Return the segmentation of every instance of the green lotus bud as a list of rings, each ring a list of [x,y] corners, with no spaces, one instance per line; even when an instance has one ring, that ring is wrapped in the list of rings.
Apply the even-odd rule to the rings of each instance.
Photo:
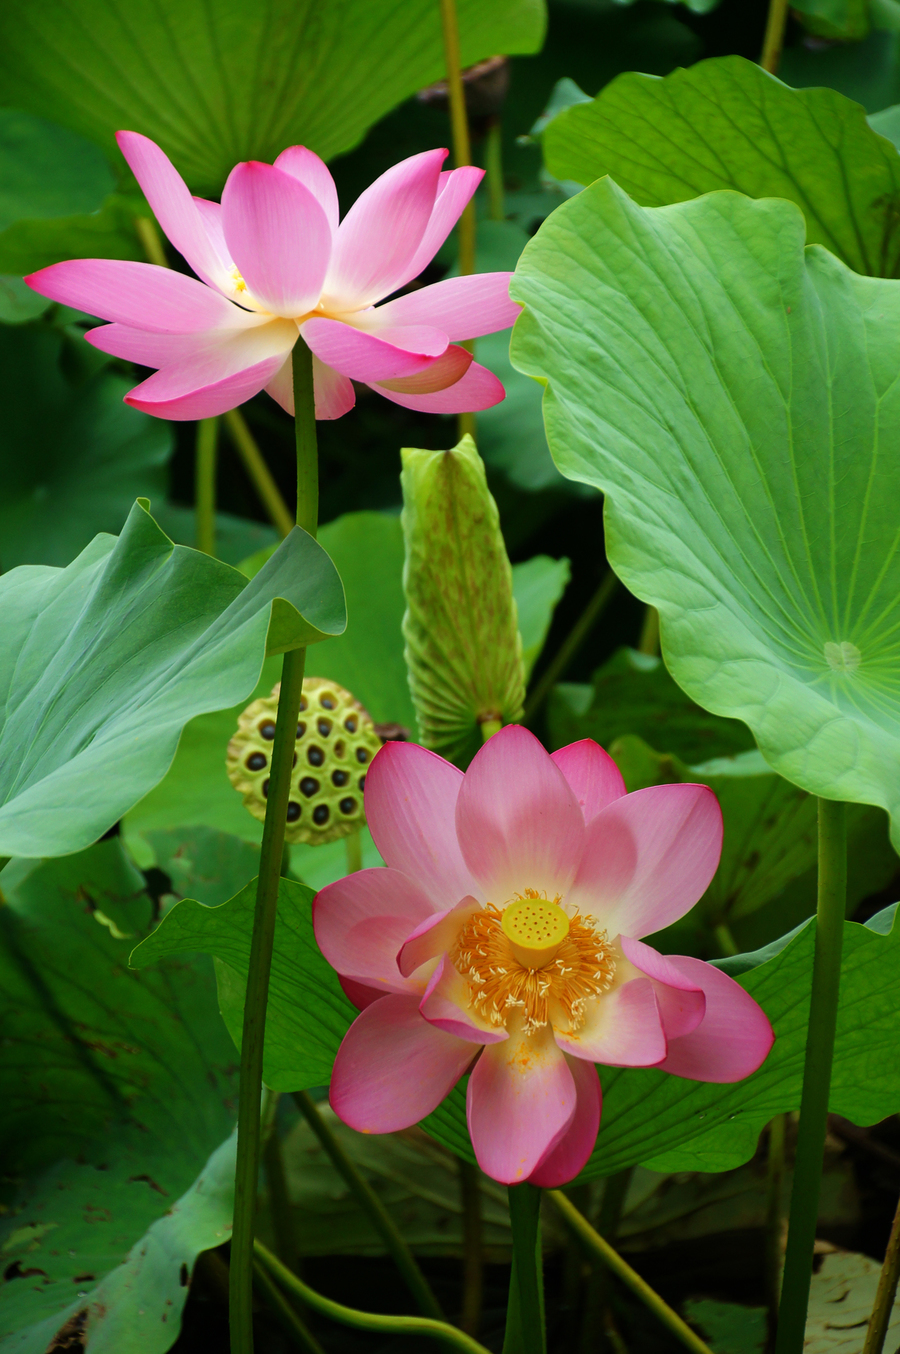
[[[363,794],[367,766],[382,744],[369,714],[350,692],[325,678],[311,677],[303,681],[285,838],[288,843],[324,844],[355,832],[365,825]],[[276,684],[270,697],[255,700],[239,715],[238,731],[228,744],[226,764],[230,781],[243,796],[245,806],[257,819],[264,820],[280,684]]]
[[[500,527],[497,506],[487,487],[484,465],[470,436],[465,436],[455,449],[441,453],[409,448],[402,450],[403,525],[406,553],[404,583],[407,605],[403,626],[411,691],[417,714],[420,742],[465,767],[490,727],[522,718],[525,679],[511,569]]]

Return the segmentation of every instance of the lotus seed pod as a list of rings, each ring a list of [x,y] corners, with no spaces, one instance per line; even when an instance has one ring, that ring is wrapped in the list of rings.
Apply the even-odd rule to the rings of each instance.
[[[288,843],[325,844],[358,830],[365,825],[363,794],[367,766],[382,744],[368,713],[349,691],[324,678],[311,677],[303,680],[285,838]],[[243,796],[245,806],[257,818],[264,821],[280,684],[276,684],[270,697],[254,700],[238,718],[238,731],[228,745],[226,764],[230,781]]]

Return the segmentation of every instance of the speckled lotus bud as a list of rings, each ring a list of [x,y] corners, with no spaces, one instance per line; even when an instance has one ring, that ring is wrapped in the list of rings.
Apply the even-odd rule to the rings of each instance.
[[[325,844],[364,827],[363,792],[368,765],[382,744],[367,711],[347,690],[324,678],[311,677],[304,679],[297,730],[296,749],[287,814],[286,841],[290,843]],[[255,700],[239,715],[238,731],[228,745],[226,764],[230,781],[243,796],[245,806],[257,819],[264,820],[280,684],[276,684],[270,697]]]

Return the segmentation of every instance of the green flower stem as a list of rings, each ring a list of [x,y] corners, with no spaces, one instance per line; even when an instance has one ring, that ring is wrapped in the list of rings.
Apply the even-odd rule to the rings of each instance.
[[[541,1189],[526,1183],[508,1188],[508,1195],[513,1244],[513,1263],[510,1281],[507,1322],[502,1354],[546,1354],[546,1338],[544,1312],[540,1221]]]
[[[305,647],[284,654],[262,843],[242,1029],[234,1212],[229,1283],[230,1340],[232,1354],[253,1354],[252,1301],[253,1234],[260,1160],[260,1107],[266,1010],[273,947],[278,889],[284,849],[287,812],[306,653]],[[295,416],[297,459],[297,523],[315,537],[317,525],[318,487],[317,453],[311,352],[301,338],[297,338],[292,357],[296,411]]]
[[[395,1316],[363,1312],[344,1306],[317,1293],[279,1262],[277,1258],[257,1240],[254,1244],[256,1257],[265,1269],[287,1293],[302,1303],[341,1324],[355,1328],[383,1333],[427,1336],[451,1349],[459,1351],[463,1354],[491,1354],[486,1348],[471,1337],[447,1323],[424,1317]]]
[[[894,1218],[879,1282],[872,1314],[870,1318],[862,1354],[882,1354],[888,1325],[895,1300],[900,1272],[900,1204],[899,1202]]]
[[[627,1264],[610,1244],[590,1224],[561,1190],[546,1190],[546,1195],[558,1209],[566,1223],[582,1243],[588,1254],[604,1263],[644,1304],[677,1339],[695,1354],[712,1354],[710,1348],[654,1290]]]
[[[236,409],[226,413],[223,419],[259,499],[276,529],[282,537],[287,536],[294,524],[292,517],[260,450],[242,414]]]
[[[450,112],[454,163],[457,168],[471,164],[471,150],[464,88],[462,77],[458,23],[456,0],[439,0],[444,44],[445,66]],[[476,224],[474,202],[469,202],[461,216],[458,228],[459,258],[459,271],[461,275],[469,275],[475,272]]]
[[[458,168],[471,164],[471,147],[462,73],[456,0],[439,0],[444,46],[446,79],[449,101],[454,165]],[[476,271],[476,219],[474,201],[470,201],[462,212],[457,229],[459,274],[464,277]],[[459,438],[465,435],[476,436],[475,415],[471,413],[460,413],[457,420]],[[474,350],[472,341],[459,344],[470,351]]]
[[[254,1261],[254,1282],[257,1287],[285,1330],[299,1348],[307,1354],[325,1354],[323,1347],[308,1328],[294,1308],[286,1299],[259,1261]]]
[[[487,189],[489,206],[489,215],[491,220],[500,221],[505,220],[504,177],[502,159],[502,123],[499,117],[492,120],[487,136],[485,151],[485,181]]]
[[[361,833],[357,831],[348,835],[345,840],[346,862],[348,874],[360,871],[363,867]]]
[[[459,1160],[460,1190],[463,1215],[463,1288],[461,1324],[463,1330],[472,1335],[476,1335],[480,1325],[483,1300],[483,1240],[480,1174],[478,1168],[467,1161]]]
[[[736,942],[733,934],[728,924],[724,922],[720,922],[713,929],[713,933],[723,955],[724,956],[733,956],[739,954],[739,948]]]
[[[610,569],[603,579],[530,695],[527,701],[523,722],[528,723],[535,715],[554,684],[562,677],[596,622],[602,614],[619,585],[619,580]]]
[[[775,1354],[800,1354],[803,1348],[817,1218],[838,1002],[847,874],[845,805],[840,802],[818,799],[818,901],[811,999],[789,1228]]]
[[[150,263],[157,266],[170,267],[169,263],[160,234],[155,221],[149,217],[135,217],[134,222],[135,231],[147,258]]]
[[[218,417],[199,420],[196,431],[195,490],[196,549],[211,556],[215,555],[216,466],[217,462]]]
[[[649,656],[659,656],[659,638],[660,632],[658,610],[653,606],[648,604],[646,608],[638,644],[638,651]]]
[[[789,6],[789,0],[769,0],[769,7],[762,51],[759,64],[768,72],[773,75],[777,73],[783,45]]]
[[[781,1287],[783,1212],[783,1193],[785,1162],[785,1137],[786,1115],[780,1114],[774,1117],[769,1126],[767,1161],[767,1195],[766,1218],[765,1271],[769,1330],[773,1336],[777,1326]]]
[[[438,1320],[443,1320],[443,1312],[411,1251],[381,1201],[346,1153],[306,1091],[299,1091],[292,1094],[296,1104],[333,1164],[365,1212],[390,1253],[419,1308],[425,1315]]]

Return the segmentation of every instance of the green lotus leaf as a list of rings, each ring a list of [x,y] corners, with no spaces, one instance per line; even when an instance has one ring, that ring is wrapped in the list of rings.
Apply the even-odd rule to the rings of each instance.
[[[120,537],[97,536],[67,569],[25,565],[0,577],[0,622],[4,636],[0,667],[4,711],[0,744],[0,855],[55,856],[78,850],[99,837],[162,778],[172,761],[182,727],[197,714],[230,706],[253,691],[266,650],[277,653],[342,632],[345,619],[343,590],[331,560],[312,538],[296,527],[254,580],[196,551],[171,545],[141,501],[133,507]]]
[[[8,1281],[0,1286],[0,1348],[22,1354],[44,1354],[62,1327],[94,1354],[162,1354],[176,1338],[196,1253],[227,1240],[231,1219],[236,1071],[233,1047],[217,1013],[213,978],[206,959],[180,960],[143,975],[127,972],[126,955],[152,922],[151,900],[115,838],[73,856],[42,862],[15,860],[3,873],[4,906],[0,910],[0,999],[4,1037],[0,1051],[1,1148],[8,1187],[0,1231],[0,1250]]]
[[[0,101],[70,127],[114,153],[113,133],[120,127],[138,131],[156,140],[175,162],[195,192],[219,191],[235,162],[251,159],[270,161],[289,144],[303,143],[327,159],[354,146],[374,122],[422,87],[444,76],[441,17],[432,0],[348,0],[323,6],[315,0],[279,0],[266,8],[245,0],[163,0],[162,5],[146,0],[50,0],[26,15],[0,14]],[[466,66],[497,52],[526,53],[539,49],[545,28],[542,0],[459,0],[461,59]]]
[[[608,559],[630,590],[660,610],[663,655],[673,677],[692,699],[713,713],[745,721],[770,765],[794,784],[823,797],[880,805],[892,816],[893,841],[900,841],[900,571],[895,506],[900,492],[900,460],[891,452],[900,434],[900,295],[892,282],[858,276],[821,246],[804,247],[804,221],[794,204],[721,192],[668,208],[642,209],[605,178],[557,210],[526,249],[511,288],[526,308],[513,336],[513,361],[546,383],[544,410],[549,443],[562,472],[603,489]]]
[[[754,197],[780,197],[795,202],[804,214],[808,243],[822,243],[857,272],[895,278],[900,266],[900,234],[894,229],[900,194],[900,157],[893,145],[867,125],[864,109],[831,88],[792,89],[742,57],[730,56],[706,60],[662,78],[630,72],[616,77],[591,103],[572,107],[555,117],[542,136],[547,166],[556,177],[588,184],[607,173],[643,206],[658,206],[688,200],[715,189],[733,189]]]

